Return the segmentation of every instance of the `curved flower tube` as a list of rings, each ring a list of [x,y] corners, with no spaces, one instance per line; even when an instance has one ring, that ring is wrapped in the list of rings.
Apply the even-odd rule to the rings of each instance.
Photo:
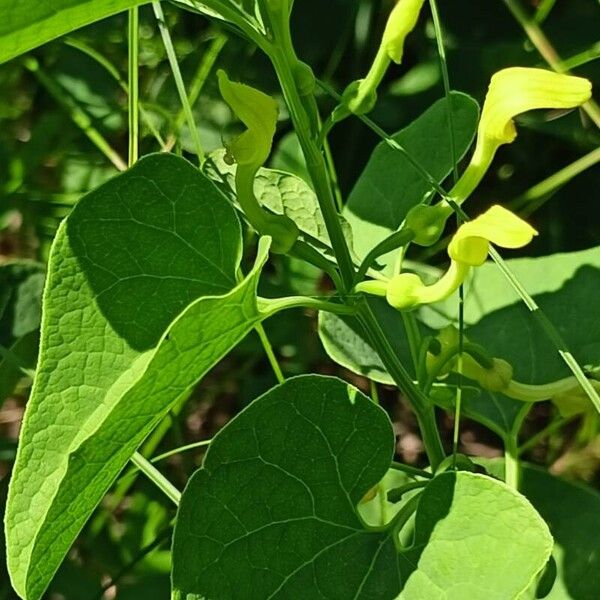
[[[254,182],[257,172],[268,159],[276,129],[278,110],[276,101],[267,95],[247,85],[230,81],[226,73],[221,70],[217,73],[221,95],[238,117],[248,129],[229,144],[227,148],[229,158],[237,164],[235,180],[237,199],[251,225],[262,235],[272,236],[273,241],[272,250],[276,253],[285,253],[289,251],[300,233],[296,225],[288,216],[269,213],[261,207],[254,193]]]
[[[471,194],[487,171],[499,147],[504,144],[512,143],[516,137],[517,131],[513,119],[518,115],[531,110],[540,109],[571,109],[580,106],[591,98],[591,83],[587,79],[558,73],[538,68],[513,67],[500,70],[492,76],[483,107],[479,125],[475,150],[469,165],[449,195],[459,205]]]
[[[389,17],[382,39],[381,46],[393,62],[400,64],[402,60],[405,40],[408,35],[416,26],[420,12],[425,0],[398,0]]]
[[[397,275],[387,282],[366,281],[357,285],[356,290],[386,297],[389,304],[399,310],[409,310],[423,304],[428,304],[444,300],[457,290],[465,280],[471,267],[480,266],[485,262],[490,248],[490,243],[506,248],[519,248],[528,244],[538,232],[512,212],[496,204],[474,220],[461,225],[448,246],[448,254],[452,260],[449,269],[437,282],[431,285],[425,285],[417,274],[405,273]]]
[[[347,87],[343,95],[341,105],[334,115],[334,121],[340,121],[351,113],[358,114],[365,114],[371,111],[377,101],[377,90],[391,62],[400,64],[402,60],[405,40],[408,35],[416,26],[420,12],[425,0],[398,0],[389,16],[379,49],[368,73],[365,78],[354,82]]]
[[[492,392],[498,392],[510,398],[526,403],[534,403],[549,400],[555,405],[563,418],[568,418],[579,415],[597,422],[597,413],[587,394],[573,375],[569,377],[543,384],[526,384],[513,379],[513,366],[503,359],[489,357],[483,348],[470,343],[465,335],[463,339],[464,347],[476,347],[478,352],[464,350],[462,357],[462,361],[458,362],[459,332],[456,327],[449,325],[439,331],[435,339],[437,343],[435,351],[429,350],[426,357],[426,368],[431,377],[438,379],[445,377],[451,372],[460,372],[465,377],[478,383],[481,389]],[[600,392],[600,382],[591,378],[590,383],[596,390]]]

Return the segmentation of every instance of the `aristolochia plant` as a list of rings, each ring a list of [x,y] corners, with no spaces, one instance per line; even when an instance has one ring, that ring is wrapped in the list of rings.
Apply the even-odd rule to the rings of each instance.
[[[11,478],[5,519],[8,569],[14,589],[23,599],[39,600],[88,519],[130,460],[177,505],[172,551],[172,596],[175,600],[210,599],[515,599],[534,598],[556,575],[551,531],[565,530],[534,483],[540,474],[519,462],[521,427],[534,402],[550,400],[569,418],[583,413],[592,432],[599,408],[600,320],[592,309],[600,292],[598,250],[564,256],[503,261],[496,249],[524,248],[539,232],[505,206],[505,198],[471,221],[462,208],[490,167],[498,147],[516,140],[515,116],[534,109],[576,109],[591,99],[588,80],[539,68],[512,67],[494,74],[481,113],[472,97],[451,90],[404,130],[389,138],[368,119],[387,71],[402,60],[405,41],[427,8],[423,0],[400,0],[393,6],[371,67],[364,78],[349,84],[331,115],[321,115],[315,91],[329,89],[296,54],[290,27],[293,0],[180,0],[178,4],[224,24],[263,52],[272,63],[306,164],[307,179],[265,167],[272,151],[280,111],[277,100],[219,70],[216,75],[221,96],[245,129],[221,150],[200,158],[200,169],[173,153],[151,154],[136,162],[137,0],[55,0],[50,9],[45,2],[0,0],[0,60],[7,60],[75,28],[130,8],[131,168],[85,195],[60,226],[52,247],[45,286],[39,357]],[[271,316],[298,306],[319,312],[319,335],[331,359],[373,383],[393,384],[412,407],[429,464],[423,470],[394,461],[395,436],[387,413],[355,387],[336,378],[310,374],[286,380],[275,363],[280,383],[252,403],[215,436],[200,467],[181,494],[137,449],[174,407],[180,406],[203,376],[250,332]],[[360,117],[384,137],[344,206],[337,204],[326,135],[332,127],[349,117]],[[258,283],[269,253],[304,260],[327,274],[336,288],[329,298],[258,296]],[[506,450],[504,463],[484,463],[450,451],[441,438],[435,410],[466,414],[500,436]],[[447,270],[433,276],[425,264],[404,260],[411,245],[430,246],[454,231],[446,249],[450,260]],[[196,129],[159,4],[154,6],[191,129]],[[257,240],[255,264],[245,276],[240,272],[243,240]],[[474,152],[448,193],[443,183],[476,138]],[[456,293],[462,286],[466,312],[459,319]],[[456,212],[461,219],[457,227],[447,221]],[[559,563],[559,581],[567,567]]]

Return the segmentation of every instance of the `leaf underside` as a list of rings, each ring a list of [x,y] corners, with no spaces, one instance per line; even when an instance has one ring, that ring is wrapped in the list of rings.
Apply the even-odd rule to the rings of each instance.
[[[264,317],[257,308],[256,283],[269,245],[263,240],[254,271],[236,287],[241,244],[240,226],[231,205],[198,170],[181,158],[161,153],[144,158],[138,164],[83,198],[60,228],[52,250],[44,298],[40,361],[24,420],[9,495],[6,517],[9,571],[15,588],[24,598],[39,599],[79,531],[139,444],[177,402],[186,396],[204,373],[235,345]]]

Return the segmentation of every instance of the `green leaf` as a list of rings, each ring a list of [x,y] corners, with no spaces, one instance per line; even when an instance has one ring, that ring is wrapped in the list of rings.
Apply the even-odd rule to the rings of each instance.
[[[20,262],[13,262],[0,265],[0,345],[9,346],[17,339],[37,330],[40,324],[41,310],[41,299],[44,282],[45,272],[43,265],[33,262],[24,261]]]
[[[273,169],[260,168],[255,179],[254,189],[257,199],[262,206],[275,214],[284,214],[294,221],[300,230],[304,239],[308,242],[318,246],[330,246],[330,241],[317,198],[312,188],[301,178],[293,174]],[[208,175],[235,204],[235,179],[236,166],[227,164],[224,159],[225,151],[221,149],[211,153],[204,167]],[[346,237],[351,239],[351,233],[348,225],[342,218],[342,225],[345,229]]]
[[[388,416],[364,395],[341,380],[313,375],[290,379],[254,402],[219,433],[208,450],[203,468],[192,477],[182,496],[174,535],[173,556],[174,599],[235,598],[241,589],[247,598],[354,598],[360,591],[365,597],[393,598],[400,590],[395,547],[390,533],[365,529],[357,515],[355,507],[368,490],[385,474],[393,454],[394,438]]]
[[[521,463],[521,491],[533,505],[548,525],[555,540],[553,555],[556,561],[558,573],[556,582],[546,600],[591,600],[600,597],[600,556],[598,552],[598,541],[600,537],[600,495],[597,490],[581,483],[570,482],[552,475],[539,467],[525,463]],[[504,477],[504,459],[476,459],[491,473],[500,478]]]
[[[385,474],[393,454],[394,438],[388,416],[362,393],[338,379],[313,375],[291,379],[256,400],[217,435],[206,455],[203,466],[190,480],[180,503],[173,544],[173,595],[176,600],[222,599],[235,598],[243,589],[245,597],[310,599],[343,598],[396,598],[406,582],[403,598],[428,600],[435,598],[461,599],[478,597],[502,600],[515,597],[527,587],[548,561],[553,541],[544,522],[524,498],[497,480],[465,472],[444,473],[429,484],[418,504],[414,545],[403,549],[396,537],[394,521],[382,527],[368,527],[358,515],[357,504]]]
[[[378,354],[372,346],[366,333],[356,318],[336,315],[329,313],[319,312],[319,335],[322,343],[329,357],[337,363],[357,374],[383,384],[394,385],[394,381],[385,368]],[[385,299],[370,296],[367,300],[389,342],[401,361],[414,377],[414,370],[405,329],[401,314],[386,303]],[[428,333],[423,328],[423,335]]]
[[[571,373],[547,335],[520,300],[494,264],[487,263],[476,270],[466,289],[465,321],[470,325],[465,332],[470,340],[483,345],[490,354],[510,362],[514,369],[514,379],[525,383],[542,384],[568,377]],[[590,368],[600,366],[600,321],[594,308],[600,293],[600,248],[596,247],[588,250],[542,257],[507,260],[508,265],[559,331],[579,363]],[[470,416],[492,427],[501,435],[510,430],[523,403],[507,398],[501,394],[482,393],[465,402],[465,409]],[[430,319],[433,311],[428,310],[421,313],[430,325],[441,325],[438,315]],[[452,303],[457,306],[455,297],[437,306],[441,311],[450,314]]]
[[[236,286],[241,244],[239,224],[231,206],[198,170],[181,158],[164,154],[148,156],[127,172],[116,177],[82,199],[60,229],[53,246],[44,301],[44,317],[41,338],[41,357],[20,437],[19,449],[10,489],[7,516],[8,563],[14,587],[25,599],[38,600],[80,529],[136,448],[172,407],[186,397],[200,378],[265,316],[257,307],[256,288],[261,266],[265,263],[268,244],[261,244],[256,266],[248,277]]]
[[[600,495],[597,491],[583,485],[570,483],[555,477],[536,467],[524,464],[522,472],[522,491],[534,505],[549,526],[555,539],[554,555],[557,563],[558,571],[557,580],[547,600],[589,600],[600,597],[600,555],[598,551],[598,541],[600,537]]]
[[[355,238],[355,249],[359,256],[363,256],[378,243],[400,227],[409,209],[420,203],[430,190],[430,184],[419,174],[402,153],[381,142],[376,148],[350,195],[344,213],[354,232]],[[439,182],[443,181],[452,170],[452,147],[449,133],[447,103],[446,99],[441,99],[408,126],[392,137]],[[451,97],[456,157],[460,158],[466,153],[475,135],[479,115],[477,103],[464,93],[452,92]]]
[[[553,541],[547,526],[531,505],[524,497],[501,482],[486,476],[459,471],[445,473],[437,477],[427,487],[420,501],[415,523],[415,536],[413,546],[400,558],[408,563],[408,568],[414,568],[399,599],[404,600],[464,600],[468,598],[484,598],[488,600],[514,599],[527,590],[544,567],[551,554]]]
[[[146,0],[55,0],[42,2],[34,0],[0,0],[0,13],[3,17],[0,21],[0,63],[4,62],[69,32],[140,4],[144,4]]]
[[[12,393],[19,382],[24,377],[26,373],[34,369],[38,351],[39,334],[36,330],[18,339],[7,349],[0,349],[0,408],[8,395]]]
[[[24,369],[33,369],[37,355],[38,341],[38,332],[41,315],[41,299],[45,273],[43,265],[29,261],[19,261],[0,265],[0,406],[9,394],[13,392],[17,384],[24,376]]]
[[[546,383],[571,375],[558,352],[541,327],[531,316],[522,304],[516,303],[491,313],[468,329],[468,334],[473,340],[484,344],[494,356],[502,357],[513,365],[515,370],[514,379],[528,383]],[[583,266],[580,261],[584,256],[572,257],[572,277],[555,291],[538,294],[533,297],[551,322],[557,326],[564,340],[580,364],[591,367],[600,366],[600,321],[594,308],[600,293],[600,268],[589,265]],[[552,258],[543,259],[544,274],[550,280],[554,279]],[[523,277],[523,283],[527,289],[530,277]],[[597,260],[600,248],[595,248]]]

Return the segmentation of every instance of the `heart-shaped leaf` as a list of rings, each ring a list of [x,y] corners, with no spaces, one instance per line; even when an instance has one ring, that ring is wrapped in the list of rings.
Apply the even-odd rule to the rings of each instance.
[[[420,498],[415,523],[414,545],[401,548],[394,521],[383,527],[369,527],[358,517],[357,504],[385,474],[393,454],[394,439],[389,419],[383,411],[360,392],[338,379],[313,375],[291,379],[259,398],[224,428],[212,442],[202,468],[191,479],[182,496],[175,529],[173,551],[173,595],[176,600],[251,598],[337,599],[354,598],[395,599],[406,584],[403,599],[453,598],[513,598],[528,587],[551,555],[552,539],[544,522],[524,498],[497,480],[471,473],[449,472],[434,478]]]
[[[390,533],[365,529],[354,510],[363,495],[387,472],[393,451],[394,438],[389,420],[385,413],[362,394],[341,380],[316,376],[305,376],[290,380],[256,401],[220,432],[208,451],[203,468],[192,477],[182,497],[174,536],[173,559],[173,581],[175,598],[189,600],[203,597],[216,598],[320,598],[327,597],[352,598],[362,589],[366,597],[390,598],[400,590],[395,547]]]
[[[188,162],[172,155],[164,154],[145,157],[129,171],[109,181],[83,198],[60,228],[51,253],[44,300],[40,361],[20,436],[19,448],[10,488],[6,519],[8,563],[13,585],[23,598],[35,600],[39,598],[86,520],[140,443],[176,403],[181,401],[208,369],[242,339],[265,315],[257,309],[256,286],[269,244],[262,243],[254,271],[236,287],[241,245],[240,227],[231,205],[201,173]]]
[[[483,599],[490,600],[516,599],[532,586],[551,555],[553,541],[546,524],[524,497],[501,482],[486,476],[461,471],[445,473],[432,481],[423,494],[416,517],[413,547],[400,556],[412,571],[398,600],[429,600],[436,598],[447,600]]]

